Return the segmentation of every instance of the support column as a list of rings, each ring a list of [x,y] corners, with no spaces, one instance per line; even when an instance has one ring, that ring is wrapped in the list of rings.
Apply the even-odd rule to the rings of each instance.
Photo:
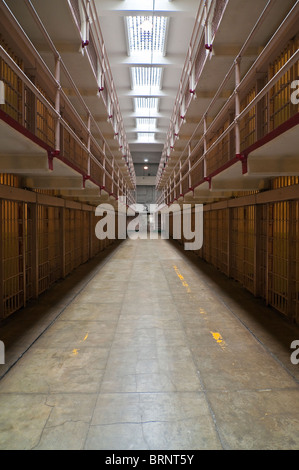
[[[205,179],[208,175],[207,174],[207,163],[206,159],[207,145],[207,134],[206,136],[207,130],[207,116],[205,113],[204,120],[204,177]]]
[[[30,215],[32,223],[32,295],[33,299],[38,299],[39,290],[38,286],[39,282],[39,252],[38,247],[39,249],[38,230],[38,205],[35,203],[28,203],[28,210],[30,211]]]
[[[189,144],[188,149],[188,168],[189,172],[188,179],[188,189],[191,189],[192,188],[192,184],[191,169],[191,157],[190,159],[191,151],[191,147]]]
[[[88,113],[87,123],[88,131],[87,143],[88,153],[88,165],[87,176],[91,177],[90,176],[90,164],[91,166],[90,159],[91,141],[91,115],[92,114]]]
[[[240,98],[238,88],[240,84],[240,64],[241,60],[240,58],[235,60],[235,152],[237,156],[241,156],[241,148],[240,127],[238,119],[238,118],[240,114]]]
[[[233,215],[233,209],[229,207],[228,208],[228,224],[227,231],[228,229],[227,238],[227,244],[228,248],[227,259],[227,273],[228,277],[231,277],[232,267],[232,229],[233,223],[232,225]]]
[[[56,114],[55,123],[55,153],[60,153],[60,102],[61,86],[60,82],[61,76],[61,60],[60,56],[55,58],[55,77],[57,84],[57,86],[55,98],[55,110],[58,114],[58,117]]]

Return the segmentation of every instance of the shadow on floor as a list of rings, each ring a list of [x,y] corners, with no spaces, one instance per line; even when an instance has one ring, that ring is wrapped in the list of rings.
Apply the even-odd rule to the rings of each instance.
[[[0,366],[0,380],[8,371],[23,355],[31,346],[52,324],[61,314],[69,304],[81,291],[86,285],[109,260],[115,253],[123,241],[116,241],[115,243],[101,252],[95,257],[78,267],[64,279],[59,280],[52,285],[49,289],[40,295],[38,299],[29,301],[25,307],[15,312],[5,319],[0,324],[0,340],[5,344],[5,364]]]
[[[289,348],[293,340],[299,340],[299,325],[293,323],[283,314],[271,307],[266,305],[264,299],[255,297],[244,287],[238,282],[229,278],[223,273],[216,268],[197,256],[194,252],[184,250],[183,246],[174,240],[168,240],[172,245],[190,264],[195,273],[202,277],[204,274],[204,281],[212,290],[219,299],[232,313],[256,338],[262,345],[266,348],[294,375],[299,379],[299,365],[293,365],[290,361],[290,356],[293,350]]]

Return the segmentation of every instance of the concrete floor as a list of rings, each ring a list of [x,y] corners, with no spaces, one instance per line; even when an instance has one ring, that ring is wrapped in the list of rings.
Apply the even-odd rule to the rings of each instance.
[[[15,315],[0,328],[0,337],[6,345],[6,365],[0,367],[0,449],[87,449],[124,450],[269,449],[299,449],[299,366],[291,363],[291,342],[299,337],[299,329],[291,325],[236,283],[228,279],[190,253],[182,252],[178,246],[166,240],[145,240],[133,241],[128,239],[102,256],[81,267],[63,283],[59,283],[35,303]]]

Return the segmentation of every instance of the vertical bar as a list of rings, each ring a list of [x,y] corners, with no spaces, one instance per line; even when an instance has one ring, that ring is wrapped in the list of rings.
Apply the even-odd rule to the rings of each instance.
[[[265,269],[266,273],[265,278],[266,284],[265,288],[266,300],[266,305],[269,305],[269,289],[270,285],[269,278],[270,272],[269,274],[270,268],[269,258],[270,252],[270,232],[271,234],[270,225],[270,208],[272,208],[272,204],[266,204],[266,254],[265,252],[266,264]]]
[[[227,248],[228,246],[227,253],[227,273],[228,277],[232,277],[232,260],[233,246],[232,239],[233,219],[233,210],[232,208],[228,208],[228,214],[227,235]]]
[[[206,159],[207,145],[207,116],[205,113],[204,120],[204,177],[207,177],[207,163]]]
[[[93,218],[93,213],[92,211],[88,213],[89,221],[89,258],[90,260],[93,256],[93,222],[92,224]]]
[[[241,147],[240,128],[240,124],[238,120],[238,117],[240,113],[240,98],[238,88],[240,84],[240,63],[241,59],[240,58],[236,60],[235,61],[235,151],[236,155],[240,155],[241,153]]]
[[[180,159],[179,164],[179,196],[182,196],[183,195],[182,180],[182,173],[181,168],[182,170],[182,163]]]
[[[188,171],[189,169],[188,182],[189,184],[188,189],[191,189],[192,187],[192,183],[191,170],[192,164],[191,166],[191,161],[190,157],[191,153],[191,148],[189,144],[188,149]]]
[[[38,263],[39,265],[38,258],[38,251],[39,247],[38,234],[38,207],[36,203],[29,203],[28,206],[30,211],[32,223],[32,297],[37,300],[38,296]]]
[[[24,296],[23,301],[24,307],[26,306],[27,292],[26,283],[27,285],[26,272],[26,232],[25,228],[26,228],[25,207],[25,202],[22,202],[21,205],[22,225],[21,223],[22,230],[21,228],[22,244],[22,260],[23,280],[23,294]]]
[[[261,240],[262,234],[261,226],[263,206],[261,205],[255,205],[254,226],[255,241],[254,246],[254,281],[253,292],[255,296],[259,296],[261,293],[261,260],[262,238]]]
[[[296,319],[295,305],[296,291],[296,230],[296,201],[288,201],[289,209],[288,231],[289,235],[288,244],[288,289],[287,310],[287,314],[289,318],[294,323]]]
[[[59,210],[60,227],[59,228],[60,247],[61,251],[60,256],[61,254],[61,277],[64,279],[66,276],[66,239],[65,230],[66,226],[65,219],[65,207],[60,207]]]
[[[106,170],[105,172],[106,166],[106,158],[104,155],[103,164],[103,177],[102,186],[105,187],[106,181]]]
[[[3,285],[4,281],[3,268],[3,216],[3,202],[4,201],[0,200],[0,319],[4,318],[4,292]]]
[[[259,100],[256,106],[256,122],[255,135],[255,139],[256,141],[260,140],[263,136],[263,112],[264,102],[266,98],[266,97],[261,100]],[[263,89],[264,85],[264,80],[260,78],[257,78],[256,83],[256,95]]]
[[[88,151],[88,169],[87,173],[89,177],[90,175],[90,164],[91,166],[90,159],[91,141],[91,115],[89,112],[88,115],[87,123],[88,131],[87,145]]]
[[[57,82],[57,86],[55,98],[55,108],[56,112],[60,114],[60,92],[61,88],[60,81],[61,76],[60,69],[61,61],[60,57],[56,57],[55,60],[55,78]],[[60,121],[59,117],[56,117],[55,122],[55,150],[58,151],[60,150]]]

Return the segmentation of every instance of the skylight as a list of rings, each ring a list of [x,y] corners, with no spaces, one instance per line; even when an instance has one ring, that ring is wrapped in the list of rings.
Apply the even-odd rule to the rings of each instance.
[[[137,97],[139,98],[134,98],[135,110],[136,114],[140,115],[144,115],[148,116],[154,113],[158,113],[158,98],[150,97]]]
[[[129,55],[146,55],[157,54],[161,56],[164,55],[167,25],[168,17],[158,16],[126,16],[128,36]]]
[[[155,134],[153,133],[144,132],[140,132],[139,134],[138,132],[138,141],[139,141],[143,143],[150,143],[155,141]]]
[[[131,67],[132,79],[132,84],[133,90],[142,91],[147,94],[151,94],[151,92],[156,92],[160,89],[161,85],[162,69],[161,67]]]
[[[137,126],[138,130],[144,131],[148,131],[148,132],[157,130],[156,129],[156,125],[157,119],[153,118],[137,118],[136,121]]]

